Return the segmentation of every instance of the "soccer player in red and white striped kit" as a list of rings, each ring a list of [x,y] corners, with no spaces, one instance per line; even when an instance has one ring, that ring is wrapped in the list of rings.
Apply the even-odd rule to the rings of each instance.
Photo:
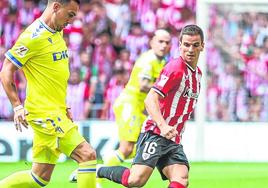
[[[109,167],[100,167],[97,172],[98,178],[105,178],[128,187],[143,187],[151,175],[156,166],[161,174],[163,180],[169,180],[168,188],[186,188],[188,185],[188,180],[189,164],[180,142],[185,123],[189,118],[195,107],[200,92],[201,72],[197,65],[199,56],[204,47],[204,37],[202,29],[196,25],[187,25],[182,30],[180,36],[180,58],[172,60],[165,66],[156,82],[148,94],[145,100],[145,105],[149,115],[143,126],[137,145],[137,153],[134,159],[131,169],[119,166]]]

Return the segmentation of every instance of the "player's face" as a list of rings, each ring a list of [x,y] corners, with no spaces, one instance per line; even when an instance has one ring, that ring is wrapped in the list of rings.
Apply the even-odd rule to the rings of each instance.
[[[54,7],[56,7],[54,10],[54,18],[53,16],[54,22],[54,28],[56,31],[60,31],[64,29],[73,19],[76,15],[79,9],[79,5],[74,1],[70,1],[70,2],[66,4],[62,4],[55,2],[58,4]]]
[[[153,50],[156,55],[157,56],[161,58],[165,56],[168,52],[169,54],[170,46],[170,40],[171,40],[170,36],[166,35],[163,35],[159,36],[154,36],[152,40],[151,46]]]
[[[197,62],[199,57],[200,52],[202,51],[204,47],[204,43],[202,43],[200,35],[183,35],[180,44],[180,53],[182,57],[188,64],[192,65],[196,65]]]

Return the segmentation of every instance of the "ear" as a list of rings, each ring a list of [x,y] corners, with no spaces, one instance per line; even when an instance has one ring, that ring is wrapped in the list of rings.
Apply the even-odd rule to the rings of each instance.
[[[58,11],[61,7],[61,4],[57,2],[54,2],[52,6],[53,7],[53,11],[54,13]]]
[[[204,41],[201,45],[201,50],[199,51],[203,51],[204,49],[204,44],[205,46]]]

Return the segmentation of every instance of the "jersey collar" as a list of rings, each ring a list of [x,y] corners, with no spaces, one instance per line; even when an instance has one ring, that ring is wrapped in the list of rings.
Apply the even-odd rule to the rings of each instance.
[[[195,69],[193,69],[181,56],[180,57],[189,69],[194,72],[197,70]]]
[[[39,18],[38,20],[48,31],[52,33],[56,33],[56,30],[53,29],[48,26],[44,21]]]

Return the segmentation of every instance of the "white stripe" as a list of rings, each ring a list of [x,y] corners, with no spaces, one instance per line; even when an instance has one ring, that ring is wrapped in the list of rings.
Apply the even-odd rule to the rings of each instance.
[[[160,95],[160,96],[165,97],[162,92],[161,92],[157,89],[153,87],[152,88],[153,90]]]
[[[189,72],[187,68],[188,73],[189,83],[190,94],[191,93],[193,93],[193,86],[192,73],[190,70]],[[185,103],[183,114],[187,114],[187,113],[191,99],[191,97],[188,97],[186,101],[186,105]]]
[[[183,121],[183,118],[186,114],[187,116],[187,113],[191,99],[190,97],[187,97],[186,102],[184,106],[184,109],[182,114],[178,120],[175,126],[174,125],[175,129],[177,129],[178,125]],[[192,72],[187,70],[188,73],[187,76],[189,79],[189,88],[191,94],[193,90],[193,83],[192,76]]]
[[[198,71],[196,71],[196,73],[195,78],[197,83],[196,87],[197,89],[196,90],[196,94],[197,92],[199,96],[199,91],[200,93],[199,89],[200,91],[199,84],[200,83],[199,78]],[[194,108],[197,102],[197,99],[194,99],[193,104],[193,108]]]
[[[166,121],[168,125],[172,117],[174,117],[175,114],[177,109],[179,100],[184,91],[185,87],[185,81],[186,83],[185,74],[183,74],[180,86],[176,93],[175,93],[172,103],[169,115],[166,120]]]

